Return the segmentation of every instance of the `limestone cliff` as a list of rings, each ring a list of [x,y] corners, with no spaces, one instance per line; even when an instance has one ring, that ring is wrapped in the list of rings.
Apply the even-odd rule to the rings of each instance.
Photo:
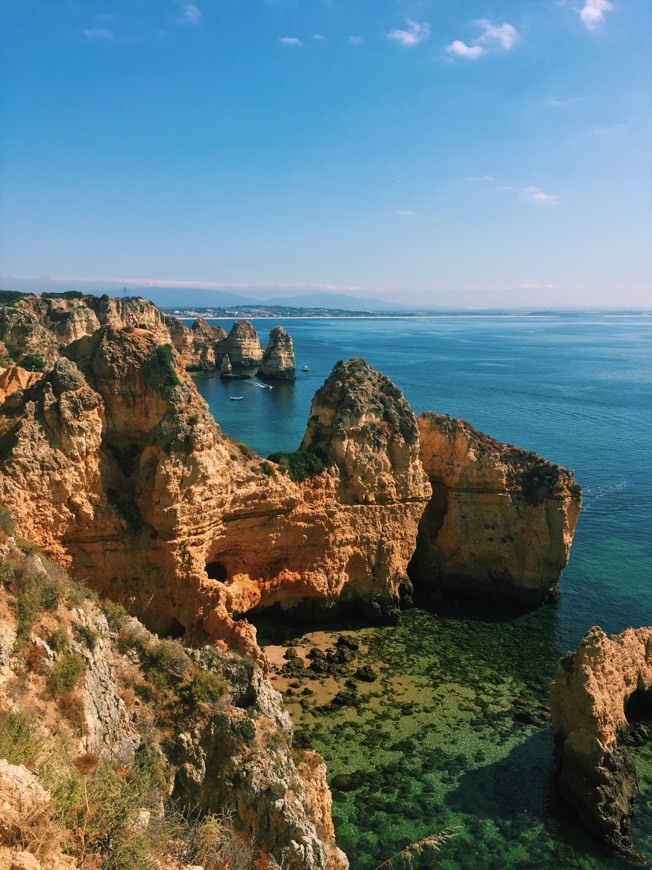
[[[581,500],[581,492],[570,471],[546,461],[534,453],[503,444],[481,433],[462,420],[427,412],[419,417],[420,457],[433,489],[432,498],[421,522],[416,552],[409,569],[413,581],[424,587],[457,595],[476,595],[528,605],[537,605],[557,592],[560,575],[567,562]]]
[[[336,847],[323,761],[317,754],[294,749],[291,723],[279,696],[254,663],[214,647],[192,650],[175,641],[160,640],[118,606],[105,603],[106,615],[85,589],[73,583],[54,565],[24,549],[0,529],[0,566],[4,583],[0,585],[0,866],[25,867],[50,869],[84,865],[115,866],[123,854],[136,855],[121,866],[171,868],[191,865],[285,867],[289,870],[345,870],[349,862]],[[198,831],[192,824],[199,810],[206,815]],[[202,856],[200,843],[210,837],[211,850]],[[76,860],[64,858],[59,847],[64,845]],[[45,790],[39,778],[56,794],[56,802]]]
[[[628,729],[627,710],[635,716],[637,706],[646,709],[646,719],[652,718],[652,627],[627,630],[618,635],[608,636],[595,626],[587,632],[577,651],[566,656],[559,665],[552,692],[551,705],[552,722],[559,762],[559,785],[561,793],[578,811],[583,820],[608,846],[630,858],[644,863],[644,859],[636,854],[627,833],[638,789],[636,770],[626,744]]]
[[[339,474],[338,494],[343,502],[351,504],[384,504],[398,501],[419,504],[429,497],[430,489],[419,459],[419,435],[414,415],[398,388],[385,376],[377,372],[362,359],[353,359],[347,362],[338,362],[329,377],[314,397],[301,449],[312,451],[337,466]]]
[[[263,355],[262,362],[258,375],[268,380],[281,380],[290,381],[296,378],[296,367],[292,339],[281,325],[271,330],[267,347]]]
[[[185,367],[187,371],[205,371],[214,370],[216,365],[215,345],[227,337],[226,331],[221,327],[212,327],[202,318],[197,318],[189,330],[179,319],[166,315],[165,322],[170,334],[171,342],[183,360]]]
[[[29,371],[19,366],[10,366],[6,368],[0,368],[0,403],[4,402],[6,398],[15,392],[26,389],[33,385],[42,377],[42,373]]]
[[[85,336],[90,336],[101,326],[110,326],[117,330],[125,327],[146,329],[153,333],[161,344],[172,343],[180,356],[186,369],[194,371],[215,368],[215,345],[226,337],[226,332],[220,327],[212,327],[199,317],[190,329],[176,318],[165,316],[153,303],[139,297],[115,298],[76,294],[48,295],[39,296],[27,294],[14,305],[0,305],[0,352],[13,361],[22,362],[28,354],[38,354],[49,367],[69,344]]]
[[[418,461],[415,420],[397,389],[367,366],[353,366],[354,384],[335,393],[328,411],[328,389],[312,410],[319,419],[330,413],[347,422],[334,405],[352,391],[358,412],[346,431],[334,430],[332,445],[325,430],[318,431],[319,446],[334,463],[326,471],[298,483],[223,436],[169,345],[159,345],[154,334],[142,329],[102,327],[92,336],[73,343],[40,383],[0,408],[0,499],[10,508],[21,534],[34,540],[101,592],[123,601],[158,632],[201,631],[257,655],[254,628],[240,617],[253,609],[273,606],[327,609],[349,601],[377,618],[397,618],[400,593],[408,587],[406,569],[430,489]],[[373,488],[364,492],[364,481],[373,481]]]
[[[235,322],[227,337],[218,343],[215,348],[217,366],[227,354],[234,369],[251,368],[256,368],[262,363],[263,353],[256,331],[249,321],[242,319]]]

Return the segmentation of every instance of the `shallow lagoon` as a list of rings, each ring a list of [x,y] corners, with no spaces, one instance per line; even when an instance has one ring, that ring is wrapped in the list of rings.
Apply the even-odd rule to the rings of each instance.
[[[395,381],[417,413],[428,408],[460,416],[497,438],[534,450],[573,469],[584,490],[584,504],[559,602],[529,614],[504,616],[460,610],[437,614],[417,609],[406,613],[401,627],[356,628],[359,664],[369,663],[378,674],[377,682],[358,685],[359,706],[321,710],[337,689],[320,680],[306,680],[314,695],[285,695],[301,744],[319,749],[328,763],[338,838],[356,870],[371,868],[410,842],[452,826],[456,834],[437,855],[423,855],[421,867],[616,867],[620,864],[599,850],[555,799],[552,787],[552,739],[542,717],[557,660],[595,623],[609,632],[652,622],[652,479],[652,357],[650,337],[652,318],[553,317],[451,318],[283,322],[294,339],[298,365],[309,364],[310,373],[300,373],[296,385],[260,391],[201,375],[195,381],[225,431],[265,455],[273,450],[297,448],[305,427],[311,398],[338,359],[361,355]],[[646,780],[633,828],[638,847],[652,855],[652,747],[636,749],[637,763]],[[256,324],[263,344],[276,320]],[[535,710],[540,724],[520,722],[522,710]],[[232,392],[245,393],[244,402],[228,402]]]

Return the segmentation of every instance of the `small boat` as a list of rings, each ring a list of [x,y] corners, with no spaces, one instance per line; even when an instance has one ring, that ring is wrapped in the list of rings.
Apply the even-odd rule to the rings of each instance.
[[[233,401],[242,401],[244,398],[244,396],[230,396],[230,400]]]
[[[305,372],[306,372],[310,371],[309,366],[305,365],[302,367],[302,371]]]

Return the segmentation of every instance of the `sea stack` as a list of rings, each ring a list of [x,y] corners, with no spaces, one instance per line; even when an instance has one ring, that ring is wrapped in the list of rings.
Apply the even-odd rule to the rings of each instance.
[[[636,853],[627,833],[638,789],[635,763],[626,747],[627,742],[649,739],[649,728],[640,721],[652,719],[652,627],[630,628],[618,635],[608,636],[598,627],[593,627],[586,634],[576,652],[568,654],[560,661],[552,691],[551,711],[559,768],[559,789],[563,797],[574,806],[586,824],[613,850],[638,863],[648,863],[644,857]]]
[[[566,566],[581,501],[581,490],[570,471],[547,461],[535,453],[504,444],[476,430],[466,422],[449,416],[427,412],[419,416],[420,458],[432,486],[433,494],[420,526],[416,552],[409,569],[414,584],[436,593],[469,596],[505,601],[526,606],[536,606],[557,594],[561,571]]]
[[[252,368],[260,366],[263,358],[263,353],[258,336],[253,326],[249,321],[242,319],[235,322],[227,337],[221,341],[215,346],[216,364],[220,364],[223,358],[227,353],[234,369]]]
[[[270,332],[268,345],[264,353],[261,367],[258,372],[259,377],[269,380],[275,380],[290,381],[296,379],[296,369],[292,338],[281,325]]]

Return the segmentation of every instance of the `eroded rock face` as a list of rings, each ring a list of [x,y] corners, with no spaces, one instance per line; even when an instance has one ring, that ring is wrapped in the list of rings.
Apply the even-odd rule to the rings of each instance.
[[[14,306],[0,306],[0,353],[20,363],[28,353],[38,353],[50,367],[69,344],[93,333],[103,325],[115,328],[145,329],[154,334],[160,344],[172,343],[181,358],[186,370],[199,371],[215,369],[215,345],[226,338],[226,332],[220,327],[211,327],[203,318],[198,318],[190,329],[176,318],[164,315],[153,303],[139,297],[114,298],[106,296],[98,297],[90,295],[74,298],[27,295]]]
[[[274,328],[270,333],[268,345],[263,355],[262,364],[258,372],[259,376],[269,380],[281,380],[290,381],[296,378],[296,370],[292,339],[282,326]]]
[[[34,385],[42,376],[42,372],[31,372],[19,366],[11,366],[4,369],[0,369],[0,403],[4,402],[7,397],[17,391],[26,389]]]
[[[421,522],[416,552],[409,569],[413,581],[424,587],[457,595],[477,595],[532,606],[556,594],[562,569],[566,566],[581,501],[581,490],[570,471],[546,461],[536,454],[503,444],[476,430],[463,420],[428,412],[418,417],[421,461],[432,486],[433,496]]]
[[[334,430],[332,445],[324,428],[318,430],[319,445],[334,462],[325,472],[298,484],[269,464],[264,474],[258,458],[223,436],[172,350],[158,344],[156,335],[142,329],[103,327],[92,336],[72,344],[42,381],[0,412],[0,500],[10,508],[20,534],[37,541],[46,551],[75,570],[89,585],[124,602],[159,633],[188,629],[226,640],[233,647],[259,656],[253,627],[240,617],[252,610],[274,606],[321,612],[350,601],[376,619],[397,619],[401,591],[409,586],[405,569],[414,548],[418,523],[430,491],[418,461],[415,420],[397,389],[367,366],[357,371],[353,392],[357,411],[346,431]],[[328,405],[321,399],[316,412],[344,422],[351,409],[337,409],[338,396],[348,402],[346,387]],[[365,493],[364,481],[373,481],[373,489]]]
[[[376,371],[362,359],[353,359],[347,362],[338,362],[329,377],[314,397],[301,449],[311,451],[337,466],[339,473],[338,495],[347,504],[388,504],[400,501],[420,504],[430,496],[430,488],[419,459],[419,435],[414,415],[398,388],[385,376]]]
[[[627,630],[618,635],[608,636],[595,626],[587,632],[577,651],[566,656],[559,665],[552,691],[551,706],[552,722],[559,762],[559,785],[561,794],[575,807],[584,821],[608,846],[634,860],[645,862],[636,852],[627,833],[638,789],[637,775],[633,760],[626,747],[628,727],[625,705],[637,699],[648,706],[648,715],[652,710],[652,627]]]
[[[256,331],[249,321],[242,319],[235,322],[227,337],[218,343],[215,348],[217,366],[221,362],[224,355],[228,354],[232,365],[236,369],[257,367],[262,363],[263,353]]]
[[[226,331],[221,327],[211,327],[203,318],[198,318],[189,330],[179,319],[166,315],[165,322],[170,334],[171,343],[182,358],[187,371],[205,371],[214,370],[216,365],[215,345],[226,338]]]

